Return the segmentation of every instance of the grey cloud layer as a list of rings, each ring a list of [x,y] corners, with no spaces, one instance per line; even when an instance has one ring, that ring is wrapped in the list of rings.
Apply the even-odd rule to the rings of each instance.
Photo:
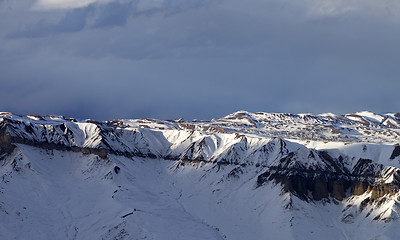
[[[305,0],[294,3],[278,1],[185,1],[160,1],[158,5],[143,6],[139,1],[115,1],[105,4],[95,3],[85,7],[66,10],[42,12],[29,11],[29,2],[10,8],[13,2],[7,1],[0,4],[0,11],[6,13],[0,16],[0,77],[0,110],[30,113],[48,114],[53,113],[83,117],[112,118],[118,117],[197,118],[206,118],[218,117],[240,109],[252,111],[303,112],[346,112],[368,109],[379,112],[398,111],[400,106],[396,91],[399,86],[400,37],[397,5],[393,5],[388,12],[371,11],[367,8],[321,6]],[[391,6],[389,1],[384,1],[380,4]]]
[[[131,1],[117,0],[105,4],[93,3],[83,7],[68,9],[63,17],[57,22],[46,21],[46,18],[42,18],[32,23],[26,24],[24,28],[17,31],[18,32],[11,33],[10,37],[44,37],[50,35],[62,33],[68,33],[82,31],[85,27],[90,28],[103,28],[121,26],[126,25],[129,17],[136,17],[145,16],[149,17],[155,14],[163,14],[164,16],[168,16],[180,13],[191,8],[198,8],[203,6],[208,2],[205,0],[189,0],[183,1],[179,0],[169,1],[161,1],[162,4],[150,4],[146,7],[142,6],[142,2],[147,2],[142,0],[133,0]]]

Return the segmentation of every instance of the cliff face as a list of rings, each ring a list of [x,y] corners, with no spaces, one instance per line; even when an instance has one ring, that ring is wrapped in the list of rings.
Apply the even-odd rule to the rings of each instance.
[[[378,200],[385,196],[389,198],[398,194],[400,185],[399,176],[399,169],[394,167],[386,167],[382,165],[378,165],[379,170],[373,173],[365,174],[359,170],[378,166],[372,160],[360,159],[352,171],[344,171],[334,172],[323,170],[315,170],[292,168],[273,167],[258,176],[257,186],[262,186],[265,182],[272,181],[282,184],[284,191],[289,192],[306,201],[313,200],[319,201],[324,199],[329,201],[330,198],[340,201],[348,197],[361,195],[369,193],[368,202],[372,203],[376,200]],[[391,178],[390,182],[386,181]]]
[[[11,138],[8,133],[7,130],[6,123],[5,121],[1,121],[0,124],[0,155],[5,154],[9,154],[13,151],[15,147],[11,142]]]

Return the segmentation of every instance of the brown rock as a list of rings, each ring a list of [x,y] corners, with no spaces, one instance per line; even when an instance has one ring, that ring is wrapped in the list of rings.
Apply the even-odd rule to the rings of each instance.
[[[352,195],[361,195],[370,190],[369,185],[369,184],[365,182],[356,181],[352,183],[352,187],[351,192]]]
[[[314,199],[318,201],[324,198],[328,198],[329,196],[328,192],[327,183],[326,182],[321,180],[320,178],[316,178],[314,182],[313,192],[312,193]]]
[[[332,191],[332,197],[333,197],[337,200],[341,201],[346,197],[345,190],[345,186],[344,188],[343,182],[339,181],[335,181],[333,182]]]
[[[5,154],[3,153],[9,154],[13,151],[15,147],[11,142],[11,138],[8,133],[6,129],[7,129],[6,123],[5,122],[1,122],[3,123],[0,123],[0,155]]]

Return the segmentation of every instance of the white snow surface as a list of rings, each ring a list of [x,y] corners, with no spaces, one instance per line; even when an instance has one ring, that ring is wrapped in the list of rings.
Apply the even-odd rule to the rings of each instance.
[[[0,239],[153,239],[157,240],[196,239],[227,239],[232,240],[289,239],[398,239],[400,232],[397,219],[388,223],[371,220],[378,213],[365,216],[368,211],[360,212],[357,207],[362,196],[336,203],[318,202],[305,202],[287,193],[283,193],[281,186],[271,183],[257,189],[255,183],[258,171],[254,168],[246,168],[240,177],[228,174],[237,167],[229,165],[218,167],[210,163],[180,165],[175,161],[159,159],[132,158],[110,155],[108,160],[102,159],[94,155],[52,150],[42,150],[31,146],[19,145],[18,150],[2,161],[0,191]],[[398,208],[398,203],[391,202],[391,206],[381,206],[390,214]],[[345,223],[342,219],[351,214],[351,219]],[[119,174],[114,171],[114,166],[120,166]],[[16,167],[12,168],[12,161],[16,161]],[[351,203],[353,208],[345,209]]]
[[[70,151],[48,150],[19,143],[11,154],[0,156],[0,239],[145,239],[164,240],[227,239],[232,240],[291,239],[400,239],[399,219],[400,193],[384,201],[367,205],[361,203],[372,193],[347,197],[341,200],[304,201],[283,190],[282,185],[271,181],[258,187],[256,178],[270,168],[278,166],[283,158],[293,152],[295,156],[287,167],[300,167],[306,169],[335,170],[318,156],[317,151],[326,151],[333,157],[344,156],[342,165],[347,169],[352,170],[360,159],[369,159],[384,173],[381,180],[388,184],[395,180],[389,172],[400,167],[400,156],[392,157],[400,136],[400,125],[399,114],[377,114],[369,112],[361,112],[343,115],[327,114],[314,115],[306,114],[251,113],[240,111],[221,119],[210,121],[165,121],[150,119],[117,120],[102,122],[90,120],[81,121],[60,116],[20,116],[0,111],[0,124],[7,123],[9,135],[29,142],[58,144],[64,146],[107,150],[107,157],[103,158],[96,155]]]

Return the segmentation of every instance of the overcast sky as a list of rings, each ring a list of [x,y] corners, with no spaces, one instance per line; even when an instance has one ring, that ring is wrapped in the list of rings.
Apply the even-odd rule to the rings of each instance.
[[[163,119],[174,119],[182,117],[188,120],[218,118],[238,110],[273,112],[310,113],[332,112],[341,114],[363,110],[371,110],[379,113],[400,111],[400,0],[394,0],[210,0],[0,0],[0,111],[9,111],[20,114],[55,114],[79,118],[108,119],[149,117]]]

